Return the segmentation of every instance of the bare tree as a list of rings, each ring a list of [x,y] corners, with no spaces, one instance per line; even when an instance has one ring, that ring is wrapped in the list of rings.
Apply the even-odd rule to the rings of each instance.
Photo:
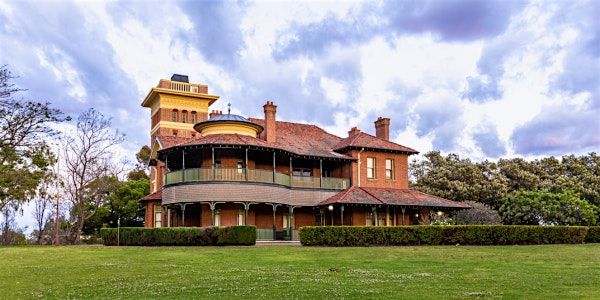
[[[111,128],[111,120],[93,108],[82,113],[78,118],[75,132],[70,136],[65,138],[63,143],[65,175],[64,184],[66,195],[72,205],[71,212],[71,227],[68,238],[69,243],[79,243],[82,229],[85,221],[94,215],[107,197],[95,189],[102,178],[113,175],[115,168],[113,159],[115,146],[124,141],[124,136]]]
[[[59,180],[57,176],[58,172],[57,165],[55,165],[54,172],[44,179],[42,183],[38,187],[37,195],[33,201],[34,206],[33,209],[32,214],[35,219],[37,228],[34,231],[36,242],[36,244],[41,244],[46,232],[46,224],[50,216],[54,201],[58,199],[59,188],[60,184]]]

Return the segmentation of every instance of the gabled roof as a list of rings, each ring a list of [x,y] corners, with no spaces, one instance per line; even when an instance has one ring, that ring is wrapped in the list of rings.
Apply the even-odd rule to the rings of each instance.
[[[368,204],[379,205],[384,204],[383,202],[368,193],[359,187],[353,186],[348,189],[333,196],[319,203],[319,205],[325,205],[337,203],[352,204]]]
[[[161,189],[157,191],[148,195],[147,195],[140,199],[140,201],[149,201],[158,200],[162,200],[162,189]]]
[[[357,132],[353,135],[348,137],[341,140],[335,145],[333,147],[334,150],[340,151],[347,148],[365,148],[374,149],[389,150],[409,153],[410,154],[417,154],[418,151],[408,147],[386,140],[379,138],[363,132]]]
[[[471,207],[464,203],[450,200],[420,192],[415,190],[409,189],[379,188],[363,187],[354,186],[349,189],[339,193],[319,203],[318,205],[326,205],[338,203],[341,204],[376,204],[406,206],[435,207],[461,209],[467,209]]]

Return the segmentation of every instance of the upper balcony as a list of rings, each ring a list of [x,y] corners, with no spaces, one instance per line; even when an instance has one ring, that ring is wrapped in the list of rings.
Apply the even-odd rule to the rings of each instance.
[[[159,88],[172,90],[176,91],[193,93],[206,94],[208,93],[208,87],[209,86],[195,83],[189,83],[185,82],[161,79],[157,87]]]
[[[177,170],[166,173],[164,179],[165,185],[170,185],[183,183],[204,182],[216,182],[220,181],[229,182],[246,182],[275,184],[293,188],[321,189],[330,190],[343,190],[350,187],[350,180],[345,178],[304,176],[297,176],[276,172],[269,170],[234,168],[230,169],[220,168],[190,168],[192,169]]]

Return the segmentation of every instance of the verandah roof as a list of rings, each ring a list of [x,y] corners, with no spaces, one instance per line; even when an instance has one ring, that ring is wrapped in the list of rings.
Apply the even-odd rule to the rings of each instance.
[[[450,200],[420,192],[415,190],[409,189],[379,188],[353,186],[349,189],[333,196],[319,203],[318,205],[341,204],[357,204],[380,205],[414,206],[429,207],[435,207],[459,209],[467,209],[471,207],[465,203]]]

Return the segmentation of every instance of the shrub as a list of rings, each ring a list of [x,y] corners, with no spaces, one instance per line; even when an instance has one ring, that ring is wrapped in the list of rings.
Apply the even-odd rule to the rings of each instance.
[[[303,245],[334,246],[389,246],[412,245],[512,245],[543,244],[552,244],[567,243],[571,244],[584,243],[589,228],[580,226],[516,226],[494,225],[477,225],[459,226],[416,226],[382,227],[317,226],[301,227],[300,232],[300,240]]]
[[[457,211],[454,215],[454,219],[457,225],[497,225],[502,224],[502,220],[497,210],[495,210],[482,203],[470,201],[465,202],[473,208],[464,210]]]
[[[235,226],[231,227],[219,228],[210,227],[206,228],[190,227],[170,227],[154,228],[128,227],[120,228],[119,231],[115,228],[101,228],[100,235],[105,245],[116,245],[133,246],[195,246],[218,245],[251,245],[255,244],[256,236],[256,231],[254,226]]]
[[[254,245],[256,242],[256,228],[253,226],[235,226],[231,227],[217,228],[217,238],[216,245]]]
[[[600,243],[600,226],[591,226],[593,227],[588,227],[588,232],[585,241],[587,243]]]

